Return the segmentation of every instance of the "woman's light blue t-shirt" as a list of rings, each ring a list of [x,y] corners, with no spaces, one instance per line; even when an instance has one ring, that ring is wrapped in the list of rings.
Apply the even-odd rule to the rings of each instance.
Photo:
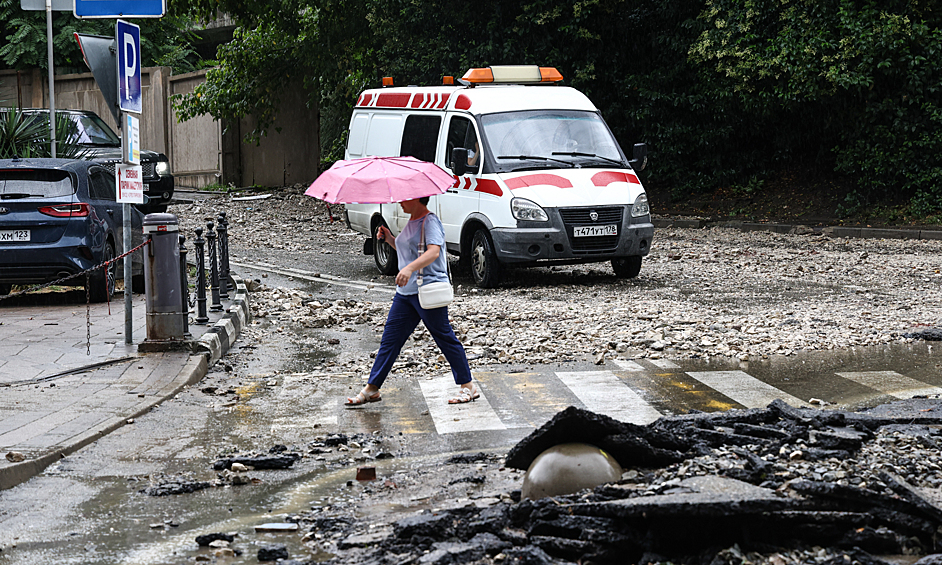
[[[399,235],[395,239],[399,270],[401,270],[417,259],[420,254],[418,248],[421,237],[423,221],[425,222],[425,245],[439,245],[442,251],[432,264],[413,274],[405,286],[397,287],[397,293],[405,295],[418,295],[418,287],[416,280],[419,273],[423,276],[423,284],[444,281],[449,281],[448,277],[443,225],[438,217],[431,212],[422,218],[415,220],[410,220]]]

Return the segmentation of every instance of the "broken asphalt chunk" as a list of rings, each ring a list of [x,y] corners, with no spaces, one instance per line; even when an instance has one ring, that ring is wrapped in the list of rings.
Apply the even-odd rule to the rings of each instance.
[[[286,469],[291,467],[295,462],[301,458],[301,455],[297,453],[282,453],[278,455],[238,455],[217,460],[214,464],[213,469],[218,471],[231,469],[232,463],[238,463],[257,470],[264,469]]]

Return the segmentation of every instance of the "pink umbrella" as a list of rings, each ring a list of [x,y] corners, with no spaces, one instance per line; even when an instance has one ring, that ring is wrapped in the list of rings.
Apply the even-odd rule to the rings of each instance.
[[[444,193],[446,189],[454,184],[455,178],[437,165],[410,157],[368,157],[338,161],[328,170],[324,172],[310,185],[304,194],[332,203],[351,203],[370,204],[393,203]]]

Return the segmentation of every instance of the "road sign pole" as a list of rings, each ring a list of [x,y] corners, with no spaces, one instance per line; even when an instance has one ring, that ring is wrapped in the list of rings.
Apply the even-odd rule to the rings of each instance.
[[[54,78],[53,51],[52,26],[52,0],[45,0],[46,19],[47,29],[47,48],[48,70],[49,95],[50,113],[50,134],[51,146],[50,144],[51,157],[55,158],[57,156],[56,143],[55,99]]]

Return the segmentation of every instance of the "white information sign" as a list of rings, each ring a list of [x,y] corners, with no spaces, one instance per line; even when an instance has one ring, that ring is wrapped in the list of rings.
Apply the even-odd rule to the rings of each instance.
[[[122,142],[124,149],[123,162],[127,164],[140,165],[140,120],[136,117],[130,114],[124,114],[125,124],[121,129],[122,137]]]
[[[134,204],[140,204],[144,203],[144,185],[141,165],[136,165],[116,164],[117,201],[121,203]]]

